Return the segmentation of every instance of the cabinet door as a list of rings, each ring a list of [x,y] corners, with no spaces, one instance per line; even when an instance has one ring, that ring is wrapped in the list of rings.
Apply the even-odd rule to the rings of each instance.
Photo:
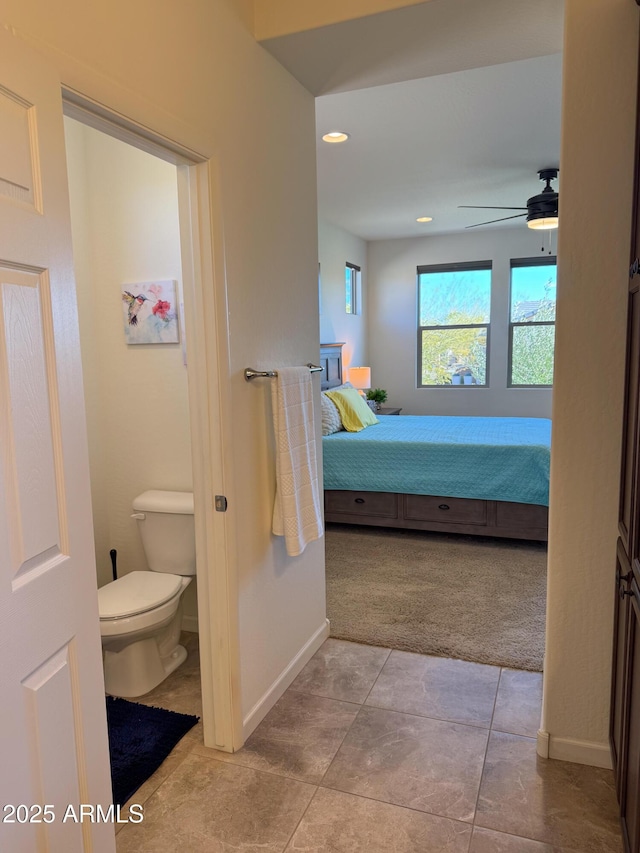
[[[640,726],[638,722],[640,718],[640,590],[634,578],[631,583],[629,599],[627,641],[627,660],[626,711],[622,732],[624,757],[622,764],[621,785],[621,807],[623,832],[629,853],[640,853],[640,811],[637,806],[640,801]]]
[[[634,287],[629,294],[628,323],[628,340],[625,400],[625,415],[622,450],[619,532],[626,551],[632,558],[640,555],[631,552],[631,540],[638,538],[633,530],[635,507],[634,494],[637,478],[638,456],[637,450],[638,434],[638,392],[640,368],[640,287]],[[633,551],[639,550],[637,543]]]
[[[614,611],[615,611],[613,647],[610,738],[618,798],[620,802],[623,796],[622,783],[624,768],[624,747],[623,740],[625,721],[625,697],[627,686],[626,670],[627,660],[627,642],[630,605],[629,596],[625,593],[630,587],[631,573],[629,560],[624,550],[622,541],[618,539]]]

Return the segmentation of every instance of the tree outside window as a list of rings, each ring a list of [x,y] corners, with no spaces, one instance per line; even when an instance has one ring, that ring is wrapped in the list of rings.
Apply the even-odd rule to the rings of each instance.
[[[418,306],[419,316],[418,339],[418,387],[445,386],[486,386],[488,382],[487,354],[489,339],[492,265],[490,261],[469,263],[418,267]]]
[[[556,257],[512,260],[511,267],[510,331],[509,344],[509,386],[514,387],[548,387],[553,384],[556,300]]]

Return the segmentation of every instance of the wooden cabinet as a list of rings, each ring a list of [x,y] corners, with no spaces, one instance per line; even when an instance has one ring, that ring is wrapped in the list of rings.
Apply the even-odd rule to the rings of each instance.
[[[636,170],[630,258],[627,334],[627,358],[625,376],[625,408],[623,425],[619,512],[619,537],[617,545],[615,582],[612,586],[615,594],[610,729],[610,740],[622,826],[625,852],[640,853],[640,419],[639,414],[640,392],[640,109],[637,119],[636,146]]]
[[[640,446],[639,423],[640,341],[640,276],[633,274],[630,280],[627,359],[619,515],[619,535],[616,558],[610,731],[610,740],[625,847],[627,853],[640,853]]]

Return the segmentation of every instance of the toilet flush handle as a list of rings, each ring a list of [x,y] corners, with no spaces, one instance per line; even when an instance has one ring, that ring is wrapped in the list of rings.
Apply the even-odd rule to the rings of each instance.
[[[139,520],[145,520],[146,516],[144,513],[143,513],[138,512],[134,513],[130,516],[132,519]]]

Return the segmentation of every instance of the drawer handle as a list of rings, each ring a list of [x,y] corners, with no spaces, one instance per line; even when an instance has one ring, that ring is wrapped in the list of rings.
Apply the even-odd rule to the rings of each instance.
[[[359,504],[363,504],[365,503],[365,499],[361,498],[357,498],[356,497],[355,502]]]
[[[450,506],[446,504],[442,503],[444,504],[441,504],[437,507],[441,510],[449,510],[450,508]]]

